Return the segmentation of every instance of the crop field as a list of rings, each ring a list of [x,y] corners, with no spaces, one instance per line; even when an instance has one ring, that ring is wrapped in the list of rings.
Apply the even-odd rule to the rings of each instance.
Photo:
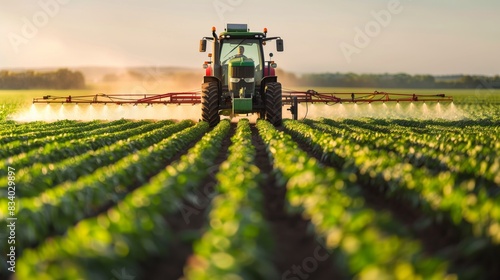
[[[455,92],[455,104],[442,106],[449,118],[427,118],[371,117],[340,115],[328,117],[314,116],[310,107],[311,118],[285,119],[282,126],[276,127],[263,120],[225,119],[212,129],[207,123],[188,120],[71,120],[19,122],[6,117],[19,109],[15,103],[3,103],[4,116],[0,116],[0,229],[1,259],[0,279],[320,279],[500,279],[498,260],[500,253],[500,107],[497,93],[479,95]],[[434,103],[417,109],[422,111],[439,109]]]

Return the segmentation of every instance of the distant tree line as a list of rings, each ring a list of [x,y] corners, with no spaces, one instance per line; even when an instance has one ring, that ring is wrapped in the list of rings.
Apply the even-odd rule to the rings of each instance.
[[[0,71],[0,89],[80,89],[85,88],[85,79],[83,73],[76,71],[71,71],[67,69],[60,69],[52,72],[38,72],[31,70],[21,72],[5,71],[7,70]]]
[[[288,73],[283,73],[289,82],[296,86],[336,87],[364,87],[387,88],[481,88],[500,88],[500,76],[497,75],[492,77],[484,76],[472,76],[468,75],[448,76],[416,75],[411,75],[403,73],[395,74],[366,74],[344,73],[305,74],[298,76]]]

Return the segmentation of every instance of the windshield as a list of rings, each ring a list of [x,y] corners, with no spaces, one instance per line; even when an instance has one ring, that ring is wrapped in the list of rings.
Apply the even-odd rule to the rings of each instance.
[[[260,45],[259,40],[251,39],[225,39],[222,44],[220,59],[223,69],[231,59],[238,57],[245,57],[254,61],[255,65],[255,80],[259,82],[262,78],[262,71]]]

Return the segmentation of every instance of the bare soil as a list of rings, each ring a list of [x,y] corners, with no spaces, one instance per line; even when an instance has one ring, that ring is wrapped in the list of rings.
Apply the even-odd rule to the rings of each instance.
[[[261,188],[264,195],[264,214],[266,219],[270,226],[275,244],[273,261],[278,271],[283,279],[341,279],[336,271],[332,257],[328,251],[315,239],[314,234],[310,229],[310,221],[304,219],[300,214],[289,214],[285,212],[286,191],[286,187],[277,183],[273,172],[273,168],[265,144],[259,135],[255,125],[252,125],[252,142],[256,150],[256,164],[265,176],[265,179],[261,185]],[[316,262],[317,267],[313,266]]]

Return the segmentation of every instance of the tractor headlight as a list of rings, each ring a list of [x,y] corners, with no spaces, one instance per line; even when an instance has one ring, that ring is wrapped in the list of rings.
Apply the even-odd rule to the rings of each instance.
[[[229,79],[231,83],[238,83],[242,80],[243,80],[247,83],[252,83],[256,80],[252,77],[250,78],[231,78]]]

